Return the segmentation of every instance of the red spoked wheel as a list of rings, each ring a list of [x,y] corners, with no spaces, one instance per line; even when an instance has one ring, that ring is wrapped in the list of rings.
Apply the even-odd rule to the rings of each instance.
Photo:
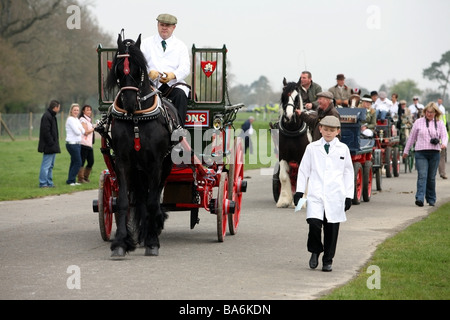
[[[361,200],[362,193],[363,187],[363,176],[362,167],[361,163],[357,162],[353,163],[354,169],[354,173],[355,175],[354,180],[355,178],[354,187],[355,188],[354,197],[352,203],[355,204],[360,204]]]
[[[98,210],[99,224],[101,236],[104,241],[109,241],[111,237],[111,233],[113,222],[113,211],[114,199],[113,195],[112,184],[108,170],[104,170],[100,175],[98,195]]]
[[[372,192],[373,172],[373,164],[371,161],[367,161],[364,163],[363,170],[363,184],[362,195],[363,199],[365,202],[369,202],[371,197]]]
[[[217,226],[217,233],[219,242],[223,242],[226,233],[227,219],[228,214],[229,210],[228,189],[228,176],[226,172],[223,172],[221,175],[220,182],[218,190],[218,196],[216,200],[216,204]]]
[[[229,220],[228,219],[229,230],[231,235],[236,235],[240,217],[242,198],[242,193],[246,191],[246,181],[243,180],[244,174],[244,154],[242,138],[238,137],[235,139],[234,152],[234,157],[231,164],[229,166],[228,199],[234,201],[234,213],[230,212],[228,216]]]

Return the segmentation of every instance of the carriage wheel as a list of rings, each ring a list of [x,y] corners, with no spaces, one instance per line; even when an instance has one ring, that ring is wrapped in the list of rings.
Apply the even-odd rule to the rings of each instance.
[[[373,165],[371,161],[367,161],[364,163],[363,170],[363,184],[362,195],[363,199],[365,202],[369,202],[371,197],[372,188],[373,174]]]
[[[279,174],[280,166],[279,162],[277,161],[274,167],[274,171],[272,179],[272,188],[274,201],[277,203],[280,195],[281,185],[279,178]]]
[[[375,170],[376,186],[377,191],[381,191],[382,189],[382,176],[381,167],[379,167]]]
[[[385,152],[385,156],[384,160],[385,163],[386,177],[390,178],[391,176],[392,178],[392,148],[390,147],[386,147]]]
[[[393,165],[393,173],[394,177],[399,177],[400,169],[400,163],[401,163],[400,159],[400,155],[399,148],[397,147],[393,149],[392,161]]]
[[[100,176],[99,182],[98,199],[98,210],[99,224],[101,236],[104,241],[109,241],[111,237],[111,233],[113,221],[113,209],[112,211],[113,204],[112,187],[110,177],[108,172],[103,171]]]
[[[228,213],[228,220],[229,230],[231,235],[236,235],[240,217],[242,199],[243,187],[243,183],[245,184],[243,179],[244,175],[244,154],[242,146],[242,139],[238,137],[235,140],[235,153],[234,162],[230,164],[229,168],[228,193],[228,199],[234,201],[235,206],[234,213]]]
[[[354,185],[355,185],[354,197],[352,201],[353,204],[360,204],[363,186],[363,178],[362,167],[361,163],[357,162],[353,163],[354,168],[355,178],[354,177],[355,181]]]
[[[226,231],[228,210],[227,206],[228,202],[228,176],[226,172],[222,172],[220,182],[218,190],[218,196],[216,202],[217,227],[218,242],[223,242],[225,235]]]

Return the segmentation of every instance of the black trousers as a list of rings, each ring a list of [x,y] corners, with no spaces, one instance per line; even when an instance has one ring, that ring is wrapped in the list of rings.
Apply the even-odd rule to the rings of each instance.
[[[81,145],[81,160],[82,162],[81,167],[84,167],[85,162],[87,161],[86,168],[92,168],[94,163],[94,159],[93,148],[88,147],[83,145]]]
[[[309,252],[314,253],[319,253],[324,252],[322,259],[324,265],[332,264],[333,259],[336,251],[337,242],[339,230],[339,223],[328,223],[326,218],[324,214],[324,220],[312,218],[307,219],[307,223],[309,224],[309,231],[307,243],[307,248]],[[324,241],[321,240],[322,226],[324,231]]]
[[[176,109],[177,109],[180,123],[182,127],[184,127],[186,118],[187,111],[188,99],[185,93],[182,89],[178,88],[172,88],[167,85],[168,84],[164,84],[159,87],[159,89],[165,97],[171,100]],[[170,93],[166,96],[167,91],[168,92]]]

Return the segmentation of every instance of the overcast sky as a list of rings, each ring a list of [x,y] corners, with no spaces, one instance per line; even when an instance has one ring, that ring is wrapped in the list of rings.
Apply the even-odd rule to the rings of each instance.
[[[124,28],[126,37],[136,39],[140,32],[144,38],[156,33],[156,17],[161,13],[170,13],[178,17],[178,24],[174,34],[191,48],[193,43],[198,47],[222,47],[224,43],[228,49],[229,71],[236,76],[232,85],[241,84],[249,85],[263,75],[268,78],[274,90],[280,90],[283,77],[290,81],[297,81],[302,70],[307,70],[312,73],[314,81],[326,89],[336,84],[336,74],[341,73],[369,90],[378,90],[383,83],[412,79],[418,83],[420,89],[437,88],[437,83],[422,79],[422,70],[441,58],[442,54],[450,50],[450,0],[307,0],[178,0],[162,1],[140,0],[90,0],[91,8],[103,30],[115,36]]]

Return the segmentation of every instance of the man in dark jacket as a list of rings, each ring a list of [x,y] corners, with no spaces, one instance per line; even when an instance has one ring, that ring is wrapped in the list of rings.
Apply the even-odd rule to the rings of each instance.
[[[61,152],[59,142],[59,134],[56,115],[60,110],[60,103],[54,99],[50,103],[49,107],[43,115],[41,119],[38,152],[44,153],[40,171],[39,180],[39,188],[45,188],[54,187],[53,180],[53,170],[56,154]]]
[[[317,94],[322,92],[322,89],[320,85],[312,81],[312,74],[308,71],[303,71],[300,78],[299,83],[300,91],[302,99],[304,105],[307,110],[317,110],[318,106],[317,98]]]
[[[248,148],[249,149],[250,147],[250,153],[254,153],[253,152],[252,142],[250,137],[253,133],[253,129],[252,124],[254,120],[254,117],[250,116],[243,124],[241,127],[242,130],[241,137],[244,137],[245,141],[244,146],[245,146],[244,153],[245,154]]]
[[[322,92],[317,94],[318,100],[317,100],[319,105],[316,113],[312,113],[310,114],[296,110],[302,120],[306,122],[310,129],[312,133],[312,140],[314,141],[319,140],[322,136],[319,130],[319,124],[321,120],[327,116],[336,116],[340,121],[340,115],[333,103],[333,94],[330,92]],[[339,140],[341,135],[338,135]]]

